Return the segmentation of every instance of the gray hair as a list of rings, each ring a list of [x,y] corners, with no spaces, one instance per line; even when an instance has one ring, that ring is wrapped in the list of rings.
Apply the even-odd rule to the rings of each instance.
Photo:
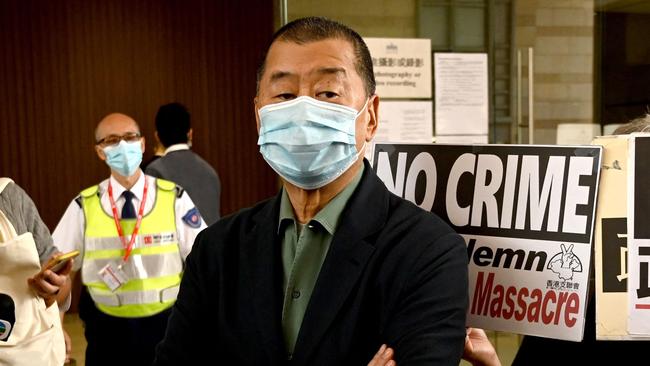
[[[633,119],[627,123],[620,126],[613,131],[612,135],[618,135],[629,134],[635,132],[650,132],[650,114],[644,114],[646,115]]]

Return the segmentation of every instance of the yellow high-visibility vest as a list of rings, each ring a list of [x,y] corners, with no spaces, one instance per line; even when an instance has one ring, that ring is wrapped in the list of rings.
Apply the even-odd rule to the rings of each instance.
[[[151,316],[172,306],[177,296],[183,269],[183,263],[179,247],[175,219],[176,184],[157,178],[155,202],[151,211],[143,217],[131,254],[122,268],[129,280],[113,293],[104,283],[98,273],[107,263],[120,264],[125,252],[112,215],[102,209],[97,185],[81,191],[82,203],[85,219],[84,251],[82,269],[82,282],[86,286],[97,307],[103,312],[112,316],[131,318]],[[120,220],[123,232],[128,242],[137,219]]]

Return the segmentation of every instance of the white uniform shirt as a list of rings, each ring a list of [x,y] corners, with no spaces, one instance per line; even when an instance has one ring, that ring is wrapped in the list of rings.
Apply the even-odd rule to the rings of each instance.
[[[163,156],[168,154],[169,153],[176,151],[186,150],[190,150],[190,148],[188,144],[184,143],[182,143],[178,144],[170,145],[165,151],[163,155]]]
[[[52,235],[55,245],[64,253],[74,250],[80,250],[81,254],[74,262],[73,271],[81,269],[84,247],[85,216],[82,208],[75,199],[70,203],[54,231]],[[175,214],[178,242],[183,261],[191,250],[194,241],[199,232],[207,226],[201,217],[199,227],[195,228],[186,223],[183,218],[189,211],[196,207],[185,190],[181,196],[175,200]],[[151,211],[156,201],[156,178],[142,174],[131,190],[135,197],[131,200],[136,214],[139,210],[143,194],[145,179],[148,186],[148,190],[144,210],[144,216]],[[125,200],[122,194],[126,189],[112,176],[99,184],[99,190],[101,206],[108,216],[113,216],[107,188],[110,179],[118,215],[121,215]],[[118,236],[116,228],[116,236]]]

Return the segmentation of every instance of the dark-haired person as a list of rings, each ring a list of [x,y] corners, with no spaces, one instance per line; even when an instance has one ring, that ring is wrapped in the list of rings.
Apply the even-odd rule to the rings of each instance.
[[[219,177],[214,168],[198,155],[190,150],[193,131],[191,127],[190,115],[187,109],[181,103],[170,103],[160,107],[157,113],[155,122],[156,126],[156,137],[165,149],[163,156],[150,163],[145,170],[146,174],[175,182],[185,189],[197,206],[207,225],[211,225],[220,218],[220,198],[221,186]]]
[[[146,160],[143,159],[142,164],[141,162],[140,168],[144,171],[146,171],[146,169],[150,164],[164,155],[165,149],[160,142],[156,135],[156,140],[153,149],[153,155]]]
[[[427,365],[458,365],[463,352],[468,295],[466,246],[462,238],[437,216],[389,193],[362,155],[377,129],[379,104],[369,51],[359,34],[342,24],[322,18],[303,18],[287,24],[275,34],[258,75],[258,90],[254,102],[259,136],[258,143],[263,158],[282,178],[283,188],[276,196],[217,222],[199,235],[188,259],[178,299],[172,310],[165,337],[158,347],[155,365],[199,364],[204,360],[233,365],[364,365],[368,364]],[[387,352],[393,360],[379,359],[377,355]]]

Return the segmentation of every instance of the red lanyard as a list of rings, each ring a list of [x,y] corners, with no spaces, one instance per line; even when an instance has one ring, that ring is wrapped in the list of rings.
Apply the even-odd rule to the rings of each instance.
[[[112,186],[109,179],[108,192],[109,198],[114,219],[117,230],[120,238],[125,249],[125,254],[122,261],[126,262],[132,250],[137,234],[139,230],[143,215],[148,189],[147,181],[145,176],[144,181],[144,185],[143,196],[138,213],[137,220],[135,226],[131,235],[130,242],[127,244],[118,216],[117,210],[113,196]]]

